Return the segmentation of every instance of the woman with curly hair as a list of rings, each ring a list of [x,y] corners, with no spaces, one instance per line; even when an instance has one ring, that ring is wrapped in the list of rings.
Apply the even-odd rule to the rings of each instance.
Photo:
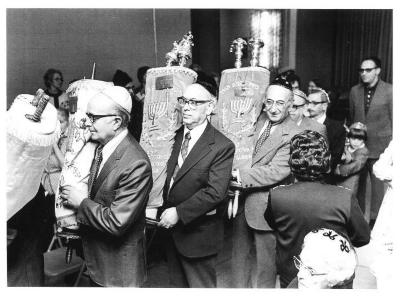
[[[330,171],[330,155],[325,138],[316,131],[306,130],[292,138],[290,145],[290,153],[289,166],[296,182],[290,185],[277,187],[271,190],[265,217],[270,226],[277,231],[277,270],[280,277],[281,287],[285,288],[296,275],[297,270],[293,262],[293,256],[299,255],[303,239],[307,233],[316,228],[329,228],[349,237],[352,244],[357,248],[367,244],[370,239],[370,230],[356,199],[352,195],[351,191],[345,188],[324,183],[325,175]]]

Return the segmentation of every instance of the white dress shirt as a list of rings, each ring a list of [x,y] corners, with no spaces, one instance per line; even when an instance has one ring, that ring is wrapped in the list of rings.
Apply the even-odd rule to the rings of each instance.
[[[117,147],[127,135],[128,134],[128,130],[126,128],[116,136],[109,141],[103,148],[102,152],[103,158],[99,168],[98,173],[99,174],[103,167],[106,162],[111,155],[115,150]]]
[[[204,132],[208,123],[207,119],[206,121],[190,130],[185,126],[184,129],[183,139],[178,159],[178,167],[182,167],[184,161],[182,157],[181,152],[182,147],[185,137],[186,133],[190,131],[190,135],[191,137],[189,141],[188,148],[187,156],[188,156],[191,150]],[[170,187],[171,187],[174,181],[173,177],[170,183]]]

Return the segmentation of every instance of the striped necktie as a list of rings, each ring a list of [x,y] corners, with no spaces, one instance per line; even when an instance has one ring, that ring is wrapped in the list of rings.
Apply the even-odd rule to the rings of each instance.
[[[185,134],[185,138],[182,145],[181,150],[181,155],[184,162],[186,158],[188,154],[188,152],[189,142],[191,138],[190,131],[189,131]],[[175,178],[180,168],[179,163],[177,163],[173,174],[172,179],[176,179]]]
[[[95,157],[92,164],[90,171],[89,182],[88,180],[89,197],[92,189],[92,187],[97,177],[101,163],[103,158],[102,154],[103,146],[101,145],[99,145],[96,149]]]
[[[256,143],[255,148],[253,154],[253,156],[257,154],[262,145],[268,137],[269,137],[272,125],[272,123],[273,122],[269,121],[266,128],[265,129],[258,139]]]

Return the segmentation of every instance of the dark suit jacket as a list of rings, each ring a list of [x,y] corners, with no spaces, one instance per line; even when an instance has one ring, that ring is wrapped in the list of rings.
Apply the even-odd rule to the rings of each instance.
[[[290,141],[293,136],[301,131],[296,123],[288,116],[284,121],[276,126],[275,129],[262,145],[257,154],[253,156],[252,161],[251,168],[243,169],[240,170],[240,175],[243,187],[243,196],[239,199],[245,199],[245,203],[244,207],[247,224],[254,229],[267,231],[271,229],[264,218],[264,212],[267,207],[268,197],[268,190],[272,187],[285,181],[290,176],[290,170],[288,162],[289,158],[289,153]],[[267,119],[266,113],[262,113],[256,125],[256,129],[253,138],[253,148],[257,141],[259,133]]]
[[[171,231],[173,239],[179,253],[187,257],[202,257],[215,254],[222,248],[223,234],[223,214],[226,209],[226,201],[227,191],[230,179],[235,148],[233,143],[209,123],[205,130],[189,153],[177,174],[171,187],[169,188],[172,176],[178,160],[183,137],[183,127],[177,131],[171,155],[167,165],[167,176],[164,188],[164,208],[176,207],[179,218],[178,222]],[[210,212],[217,208],[216,215]]]
[[[271,190],[269,202],[265,217],[273,229],[277,231],[277,265],[278,273],[283,274],[285,278],[290,280],[296,276],[297,270],[294,265],[292,257],[300,254],[304,236],[314,228],[323,227],[332,229],[348,236],[354,246],[359,247],[367,244],[370,239],[370,229],[368,224],[365,220],[357,201],[349,190],[341,187],[325,184],[318,182],[298,182],[288,186],[282,186]]]
[[[328,177],[328,183],[334,183],[334,171],[337,165],[339,164],[344,148],[346,136],[346,131],[344,127],[342,122],[330,119],[331,118],[326,117],[324,124],[326,126],[327,130],[329,146],[329,150],[331,154],[331,171]]]
[[[152,184],[152,172],[150,162],[146,154],[132,135],[128,134],[116,148],[104,165],[95,182],[91,192],[93,199],[84,199],[78,210],[78,221],[81,225],[83,250],[88,271],[92,280],[103,286],[139,286],[143,283],[145,276],[144,228],[145,224],[145,209]]]
[[[365,114],[364,103],[364,86],[361,84],[356,85],[351,89],[349,98],[350,120],[351,123],[358,122],[364,123],[367,127],[367,133],[368,137],[367,142],[367,147],[369,151],[369,157],[372,158],[377,159],[389,144],[389,143],[392,138],[392,128],[393,124],[392,117],[393,112],[392,97],[393,97],[392,90],[392,85],[381,80],[379,80],[367,114]]]
[[[339,185],[352,190],[353,193],[357,193],[358,189],[359,180],[360,174],[366,163],[368,158],[368,150],[365,146],[362,148],[358,149],[351,153],[352,159],[351,163],[343,164],[338,164],[336,174],[339,176],[335,179],[337,180],[337,185]]]

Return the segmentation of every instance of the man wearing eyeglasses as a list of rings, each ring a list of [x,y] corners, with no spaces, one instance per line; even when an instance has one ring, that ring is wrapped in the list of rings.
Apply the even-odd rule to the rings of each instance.
[[[326,113],[327,111],[328,105],[330,102],[329,96],[326,91],[320,88],[316,88],[312,90],[307,99],[307,112],[310,118],[321,124],[325,125],[326,129],[329,148],[331,155],[331,161],[330,172],[327,176],[327,182],[331,184],[336,184],[334,173],[334,171],[341,159],[343,153],[345,142],[346,136],[346,132],[342,122],[334,120],[328,117]]]
[[[92,141],[99,143],[90,171],[87,192],[82,193],[72,185],[63,187],[61,194],[64,205],[77,210],[77,220],[80,226],[84,256],[92,286],[140,286],[144,283],[146,273],[144,244],[145,210],[152,184],[152,174],[150,162],[147,155],[127,129],[132,104],[129,93],[124,87],[112,86],[106,88],[88,101],[87,114],[90,121],[89,126]]]
[[[278,77],[267,89],[264,101],[265,107],[256,124],[253,139],[253,155],[250,168],[241,168],[232,172],[232,179],[240,182],[238,187],[241,191],[237,215],[233,222],[232,249],[232,259],[231,263],[232,275],[232,286],[242,288],[275,288],[276,282],[276,239],[273,231],[264,218],[264,213],[267,207],[268,195],[268,190],[286,181],[290,174],[288,162],[289,158],[289,143],[291,138],[300,131],[297,125],[291,119],[288,112],[293,100],[292,85],[282,77]],[[236,188],[237,184],[231,184]]]
[[[178,102],[182,109],[183,125],[176,133],[175,140],[170,157],[167,164],[167,176],[164,188],[164,204],[161,212],[159,226],[168,230],[168,241],[166,245],[170,286],[175,287],[201,287],[211,288],[216,287],[216,262],[217,254],[222,247],[223,235],[223,214],[226,207],[226,199],[235,148],[233,143],[209,123],[207,118],[214,109],[215,99],[203,84],[195,83],[186,88],[182,97],[178,97]]]
[[[385,189],[383,182],[376,178],[372,170],[373,166],[388,145],[392,138],[392,115],[393,111],[392,102],[392,85],[383,81],[380,77],[381,69],[381,62],[379,58],[375,57],[368,57],[363,60],[359,71],[361,83],[352,87],[349,98],[350,120],[350,124],[357,122],[364,123],[367,127],[368,138],[366,144],[369,151],[369,158],[366,165],[371,181],[371,207],[370,211],[371,227],[374,224],[383,198]],[[363,183],[365,188],[367,176],[360,178],[360,183]],[[365,211],[365,201],[360,201],[361,208]]]
[[[322,124],[321,124],[316,121],[312,120],[304,115],[307,105],[307,97],[305,93],[298,89],[294,89],[293,92],[294,97],[292,106],[289,109],[289,114],[291,118],[299,127],[302,131],[306,130],[310,130],[318,132],[322,135],[327,139],[327,134],[326,127]]]

